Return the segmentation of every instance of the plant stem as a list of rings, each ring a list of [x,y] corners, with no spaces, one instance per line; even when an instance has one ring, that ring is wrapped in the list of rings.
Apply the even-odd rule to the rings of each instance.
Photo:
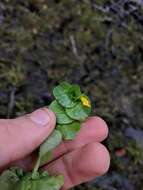
[[[38,170],[40,165],[41,158],[40,156],[37,160],[32,173],[32,176],[34,176]]]

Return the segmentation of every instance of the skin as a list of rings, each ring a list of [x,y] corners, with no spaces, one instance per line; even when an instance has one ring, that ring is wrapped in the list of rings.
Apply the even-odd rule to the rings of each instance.
[[[104,120],[99,117],[94,116],[88,118],[82,125],[81,130],[74,140],[70,141],[62,142],[54,151],[54,156],[52,161],[45,166],[40,169],[44,170],[48,170],[49,173],[55,175],[59,174],[63,174],[65,179],[65,183],[62,189],[65,190],[70,188],[81,183],[88,181],[96,177],[104,174],[108,171],[110,163],[110,157],[108,152],[105,146],[100,143],[107,137],[108,133],[108,128]],[[31,120],[31,116],[33,113],[14,119],[1,119],[0,122],[0,169],[1,171],[11,165],[18,165],[24,169],[28,170],[32,168],[32,164],[35,159],[35,153],[32,153],[51,133],[55,126],[56,121],[55,116],[51,111],[46,108],[41,109],[50,117],[50,121],[46,126],[42,127],[36,124]]]

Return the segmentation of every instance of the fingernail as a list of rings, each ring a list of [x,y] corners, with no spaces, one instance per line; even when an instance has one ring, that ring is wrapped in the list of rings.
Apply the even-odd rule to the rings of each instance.
[[[43,109],[44,110],[40,109],[35,111],[31,114],[31,116],[30,117],[33,122],[40,126],[46,126],[50,121],[50,117],[48,113],[48,111],[46,111]]]

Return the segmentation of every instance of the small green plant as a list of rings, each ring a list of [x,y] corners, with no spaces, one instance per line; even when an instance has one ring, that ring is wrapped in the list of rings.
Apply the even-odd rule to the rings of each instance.
[[[64,180],[62,175],[56,176],[50,176],[47,171],[42,172],[38,169],[52,159],[52,150],[60,144],[62,140],[70,140],[74,139],[76,135],[80,130],[81,126],[81,122],[82,122],[90,115],[91,111],[91,103],[89,99],[85,94],[81,93],[80,87],[77,85],[72,85],[66,82],[63,82],[54,88],[53,92],[55,99],[48,107],[55,113],[57,121],[56,128],[53,132],[40,146],[38,152],[38,157],[32,172],[25,172],[21,169],[17,167],[13,167],[3,172],[0,177],[0,188],[3,190],[59,190],[63,184]]]

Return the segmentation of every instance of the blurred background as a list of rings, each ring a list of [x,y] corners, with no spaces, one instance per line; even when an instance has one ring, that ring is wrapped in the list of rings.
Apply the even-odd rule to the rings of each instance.
[[[32,111],[37,108],[47,105],[52,101],[52,88],[61,81],[65,80],[74,83],[78,83],[82,88],[91,98],[94,104],[94,108],[95,114],[104,118],[109,126],[110,133],[109,137],[104,143],[110,151],[112,160],[110,170],[107,175],[96,179],[88,183],[78,186],[73,190],[143,190],[143,1],[141,0],[25,0],[1,0],[0,3],[0,118],[12,118]]]

